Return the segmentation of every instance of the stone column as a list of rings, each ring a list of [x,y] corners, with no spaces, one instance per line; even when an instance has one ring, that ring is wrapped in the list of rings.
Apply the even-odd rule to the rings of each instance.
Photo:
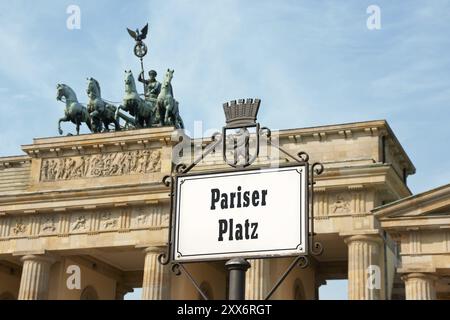
[[[378,300],[382,298],[382,289],[384,286],[384,273],[382,270],[382,252],[381,248],[382,240],[378,235],[354,235],[346,238],[345,241],[348,246],[348,300]]]
[[[270,289],[268,286],[270,285],[270,260],[266,259],[251,259],[253,260],[248,260],[251,266],[247,271],[246,276],[245,300],[263,300],[268,293]]]
[[[43,255],[27,255],[22,257],[23,265],[18,300],[44,300],[48,298],[48,293],[51,264],[56,260]]]
[[[410,273],[403,276],[402,275],[402,279],[405,283],[405,288],[406,300],[436,300],[436,290],[435,286],[437,277],[431,274],[427,273]]]
[[[159,263],[158,256],[165,251],[165,246],[155,246],[153,247],[149,247],[144,250],[145,254],[145,260],[143,281],[142,288],[142,300],[158,300],[167,299],[169,292],[169,288],[167,268]]]

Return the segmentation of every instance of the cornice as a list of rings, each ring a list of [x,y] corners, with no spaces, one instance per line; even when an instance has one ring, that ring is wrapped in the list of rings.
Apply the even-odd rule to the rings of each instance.
[[[403,217],[397,217],[386,219],[380,219],[380,222],[383,229],[391,231],[405,231],[407,232],[417,230],[450,230],[450,216],[434,215],[436,216],[425,216]]]
[[[373,136],[386,136],[394,151],[398,156],[406,167],[409,174],[413,174],[417,171],[412,162],[400,143],[386,120],[376,120],[372,121],[349,123],[303,128],[281,130],[277,132],[280,138],[288,139],[292,141],[299,142],[306,137],[311,136],[316,140],[321,141],[328,136],[333,135],[338,138],[345,139],[351,138],[358,132]]]
[[[333,139],[353,139],[357,134],[361,134],[369,136],[384,136],[388,138],[387,142],[391,147],[392,151],[396,154],[406,169],[408,174],[414,174],[416,169],[412,162],[400,143],[386,120],[375,120],[373,121],[369,121],[349,123],[299,128],[274,130],[272,132],[272,136],[278,136],[279,139],[286,140],[296,143],[302,143],[306,141],[325,141],[328,137],[333,136]],[[199,139],[193,139],[191,144],[202,144],[202,147],[212,141],[210,137],[204,137]]]
[[[0,169],[2,168],[6,168],[15,166],[20,165],[26,163],[30,163],[32,158],[27,155],[19,155],[17,156],[10,156],[0,157]]]
[[[54,137],[42,138],[37,138],[33,139],[33,144],[27,145],[22,145],[22,150],[33,158],[50,157],[72,155],[80,155],[94,153],[114,151],[127,151],[135,145],[147,147],[156,147],[175,144],[178,141],[172,141],[171,136],[174,131],[174,127],[165,127],[161,128],[154,128],[102,133],[90,134],[86,134],[75,136]]]
[[[325,134],[340,134],[343,138],[350,137],[353,131],[358,131],[365,132],[372,135],[377,134],[382,131],[378,131],[379,128],[386,128],[387,124],[386,120],[375,120],[373,121],[369,121],[349,123],[338,124],[319,126],[300,128],[286,129],[282,129],[278,131],[280,136],[287,137],[297,134],[311,134],[322,132]]]
[[[326,188],[343,186],[347,187],[352,186],[368,188],[368,187],[388,189],[399,197],[405,197],[410,195],[411,193],[409,189],[397,175],[391,165],[375,163],[368,165],[349,166],[328,168],[325,166],[324,173],[316,178],[317,183],[316,187],[326,187]]]
[[[386,205],[375,208],[372,211],[378,218],[383,219],[399,216],[404,216],[410,212],[417,211],[417,208],[421,208],[428,206],[427,210],[421,212],[421,214],[425,214],[430,211],[439,209],[441,207],[450,206],[450,184],[448,184],[434,189],[399,200]]]

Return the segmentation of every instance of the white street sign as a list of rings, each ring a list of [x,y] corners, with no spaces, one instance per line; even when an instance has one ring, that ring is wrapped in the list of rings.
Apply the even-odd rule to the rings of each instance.
[[[299,255],[307,253],[307,202],[307,165],[288,166],[290,167],[238,171],[208,174],[191,174],[177,177],[176,192],[173,260],[183,262],[213,260],[223,260],[235,257],[244,257],[248,258]]]

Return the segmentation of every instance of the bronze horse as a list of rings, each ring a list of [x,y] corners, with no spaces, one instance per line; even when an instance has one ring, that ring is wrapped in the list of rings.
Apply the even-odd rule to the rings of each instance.
[[[70,121],[76,125],[77,136],[78,134],[79,136],[80,126],[84,121],[92,133],[92,128],[90,116],[87,110],[88,109],[78,102],[75,92],[67,85],[63,84],[57,84],[57,93],[56,100],[65,102],[66,106],[64,112],[64,117],[60,118],[58,122],[58,130],[60,135],[64,134],[61,128],[61,122],[66,122]],[[65,101],[62,100],[64,96]]]
[[[115,106],[104,101],[101,97],[101,91],[100,86],[97,80],[91,77],[87,79],[88,83],[87,93],[89,100],[87,104],[87,110],[89,113],[91,118],[93,131],[96,132],[101,132],[104,125],[103,131],[108,133],[109,129],[109,124],[113,123],[115,127],[115,131],[120,131],[120,125],[117,119],[115,118],[116,106]]]

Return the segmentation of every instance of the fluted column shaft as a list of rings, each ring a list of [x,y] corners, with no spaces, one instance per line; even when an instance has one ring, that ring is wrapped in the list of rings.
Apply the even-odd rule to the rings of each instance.
[[[254,259],[252,260],[248,260],[251,266],[248,270],[246,274],[246,281],[245,300],[263,300],[267,294],[269,289],[268,287],[270,284],[270,261],[267,259]]]
[[[355,235],[344,239],[348,246],[348,300],[376,300],[381,299],[381,287],[377,287],[369,284],[369,282],[373,280],[372,277],[382,277],[383,273],[375,274],[371,274],[371,270],[376,269],[381,271],[381,247],[382,239],[375,235]],[[385,279],[376,279],[378,283],[382,284]]]
[[[54,260],[45,256],[31,255],[27,255],[23,257],[22,256],[23,266],[18,299],[21,300],[44,300],[48,298],[48,293],[50,273],[50,267]]]
[[[436,300],[436,290],[435,285],[437,277],[431,274],[423,273],[411,273],[402,277],[405,283],[405,290],[406,300]]]
[[[167,299],[168,297],[169,286],[165,266],[161,265],[158,260],[159,255],[164,252],[165,247],[156,246],[158,247],[150,247],[145,249],[145,260],[143,281],[142,288],[142,300],[158,300]]]

